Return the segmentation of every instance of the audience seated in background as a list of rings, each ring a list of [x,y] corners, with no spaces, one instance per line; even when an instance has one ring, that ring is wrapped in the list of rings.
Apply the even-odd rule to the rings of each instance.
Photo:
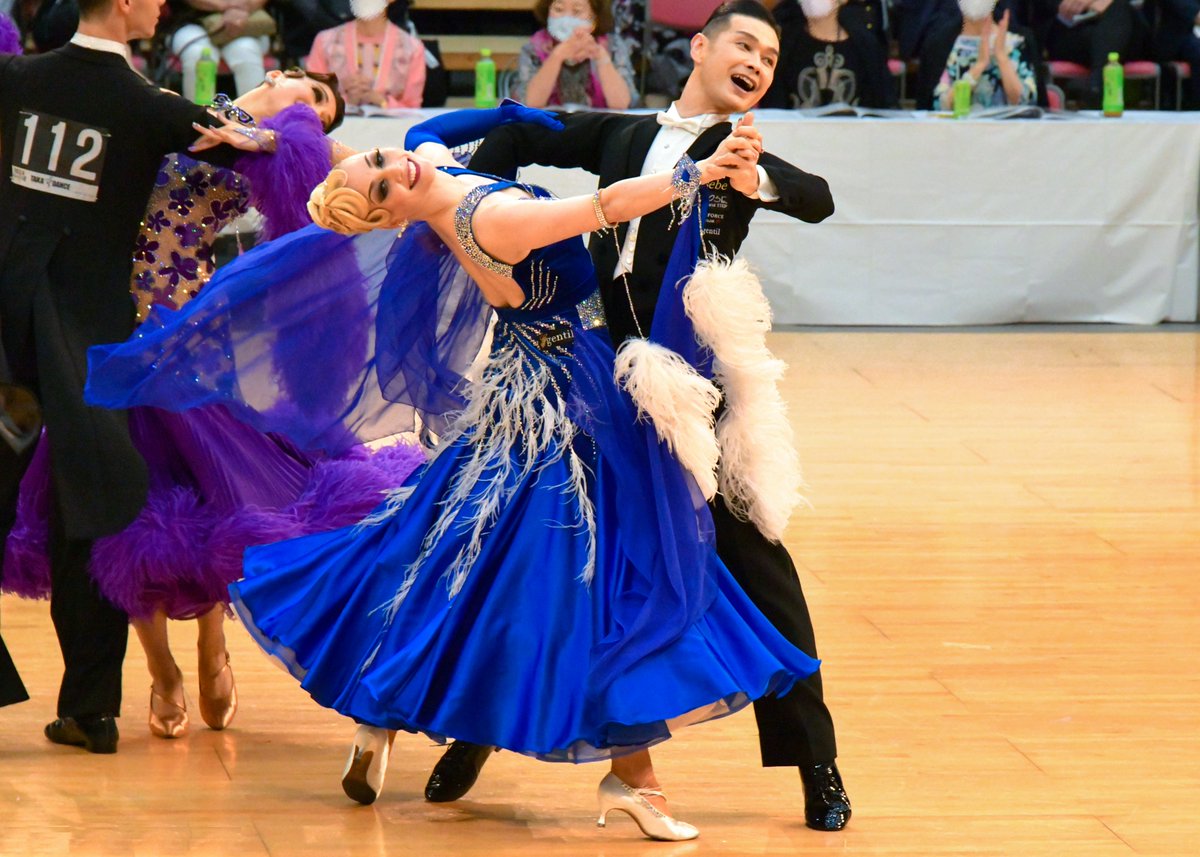
[[[1147,0],[1145,10],[1150,20],[1156,24],[1152,41],[1153,55],[1157,62],[1183,61],[1189,64],[1192,74],[1187,84],[1185,104],[1187,109],[1200,109],[1200,39],[1195,35],[1200,24],[1200,0]]]
[[[842,25],[848,29],[862,30],[877,38],[886,53],[890,48],[890,21],[886,8],[893,0],[841,0],[839,19]]]
[[[311,51],[316,35],[321,31],[339,26],[352,18],[348,0],[286,0],[279,9],[280,38],[284,57],[299,64]]]
[[[337,74],[341,90],[347,105],[359,107],[366,105],[384,108],[417,108],[421,106],[426,76],[425,51],[422,41],[390,21],[386,15],[390,0],[350,0],[352,20],[340,26],[319,32],[305,63],[307,70]]]
[[[952,27],[956,30],[960,27],[961,18],[956,0],[896,0],[894,10],[896,38],[900,57],[909,60],[921,57],[926,37]]]
[[[887,108],[896,106],[895,86],[888,69],[885,48],[871,32],[848,25],[838,17],[844,0],[778,0],[774,5],[774,14],[781,29],[781,52],[773,83],[761,102],[763,108],[811,108],[833,103],[842,103],[871,108]]]
[[[993,16],[997,0],[958,0],[963,19],[961,31],[951,46],[939,81],[934,91],[934,108],[950,111],[953,105],[953,90],[957,80],[966,79],[972,87],[972,106],[984,108],[1038,103],[1036,67],[1038,59],[1024,35],[1009,32],[1011,12],[1005,10],[997,24]]]
[[[1030,4],[1034,27],[1050,59],[1075,62],[1091,69],[1085,100],[1087,107],[1098,108],[1101,102],[1102,70],[1109,52],[1117,52],[1123,60],[1129,60],[1136,44],[1137,22],[1129,0],[1031,0]]]
[[[544,107],[554,105],[579,105],[593,108],[624,109],[632,106],[635,89],[631,57],[623,39],[612,33],[613,21],[609,0],[538,0],[533,10],[535,16],[544,26],[533,35],[520,53],[517,78],[510,95],[532,107]]]
[[[213,59],[219,62],[223,59],[233,76],[237,95],[259,86],[265,75],[264,57],[270,48],[270,37],[275,33],[275,23],[267,8],[268,0],[168,0],[171,14],[165,25],[169,32],[168,43],[171,53],[179,58],[182,74],[182,90],[185,97],[194,101],[196,86],[196,65],[205,49],[209,50]]]
[[[1011,5],[1003,1],[998,4],[993,0],[956,0],[956,19],[927,34],[923,42],[915,92],[918,109],[950,109],[943,106],[942,84],[952,87],[957,77],[950,73],[952,67],[958,67],[960,74],[979,62],[978,38],[962,39],[968,32],[991,26],[993,33],[988,45],[987,81],[977,84],[973,91],[972,104],[978,107],[1001,106],[1010,103],[1004,92],[1001,74],[1002,66],[1012,63],[1025,97],[1014,103],[1046,105],[1044,71],[1038,40],[1031,30],[1013,24]],[[996,21],[1009,20],[1007,29],[1009,49],[1004,62],[997,59],[995,47]],[[972,16],[976,23],[969,28],[967,19]]]

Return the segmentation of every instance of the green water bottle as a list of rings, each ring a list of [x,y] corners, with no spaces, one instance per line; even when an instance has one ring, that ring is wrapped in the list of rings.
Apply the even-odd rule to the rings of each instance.
[[[1102,106],[1104,117],[1122,117],[1124,109],[1124,71],[1117,52],[1110,52],[1108,56],[1108,61],[1102,71],[1103,85]]]
[[[475,66],[475,92],[474,103],[477,108],[494,108],[497,103],[496,80],[496,69],[495,64],[491,57],[492,50],[485,48],[480,51],[480,57]]]
[[[968,116],[971,110],[973,95],[973,89],[971,80],[965,76],[956,80],[953,86],[952,93],[953,116],[960,119]]]
[[[194,103],[207,106],[212,103],[216,95],[217,65],[209,48],[205,47],[202,51],[200,57],[195,66],[195,78]]]

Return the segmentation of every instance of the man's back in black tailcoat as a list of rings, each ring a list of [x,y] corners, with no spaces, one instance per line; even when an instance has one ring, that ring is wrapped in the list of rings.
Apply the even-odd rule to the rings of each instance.
[[[524,124],[502,126],[492,131],[471,159],[473,170],[509,176],[520,166],[534,163],[565,168],[579,167],[598,175],[601,187],[639,174],[660,127],[655,116],[590,112],[560,115],[565,127],[560,133]],[[811,656],[817,655],[812,624],[794,566],[784,546],[767,541],[752,523],[737,520],[719,498],[713,505],[718,553],[752,600],[785,637]],[[647,334],[678,227],[666,207],[641,219],[627,296],[624,281],[612,279],[618,258],[617,244],[624,241],[628,225],[619,226],[615,243],[610,235],[594,235],[591,248],[610,329],[615,345],[638,332],[629,305],[632,300],[640,327]],[[704,228],[706,249],[732,257],[740,248],[755,213],[762,207],[810,222],[820,222],[833,212],[833,202],[826,182],[764,152],[759,162],[774,184],[780,199],[770,204],[752,199],[723,183],[710,186],[708,217]],[[766,698],[755,703],[764,766],[809,765],[831,761],[837,756],[833,725],[823,698],[819,671],[782,699]],[[732,130],[727,121],[702,132],[687,152],[695,161],[711,155]]]
[[[123,529],[141,510],[147,489],[146,467],[130,441],[125,414],[86,407],[83,402],[87,347],[126,339],[134,329],[133,304],[129,294],[133,247],[162,156],[185,148],[197,138],[192,122],[215,123],[204,109],[156,88],[134,72],[120,54],[69,44],[45,55],[0,57],[0,339],[13,380],[37,393],[53,448],[52,467],[55,506],[51,520],[51,609],[66,666],[59,706],[60,716],[116,714],[127,629],[125,616],[97,596],[85,570],[93,539]],[[226,161],[232,154],[223,147],[203,156]]]
[[[69,538],[93,538],[119,530],[137,514],[144,500],[146,475],[143,462],[130,445],[123,415],[82,406],[88,345],[125,340],[134,328],[133,306],[129,294],[133,250],[141,219],[164,154],[185,149],[197,138],[192,122],[208,120],[206,110],[148,84],[117,54],[69,45],[45,55],[0,57],[0,317],[0,334],[14,379],[39,392],[54,447],[55,490]],[[36,121],[30,153],[33,161],[46,141],[54,145],[56,120],[70,121],[59,154],[60,172],[82,174],[76,185],[82,193],[95,186],[97,197],[94,203],[25,187],[13,181],[14,164],[25,152],[29,124]],[[33,163],[27,172],[49,174],[46,163]],[[103,163],[94,181],[85,178]]]

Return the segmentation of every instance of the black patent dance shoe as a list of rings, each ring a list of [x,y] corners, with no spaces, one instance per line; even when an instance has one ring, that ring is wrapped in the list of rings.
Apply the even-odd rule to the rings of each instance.
[[[449,802],[458,800],[467,794],[474,785],[483,766],[491,755],[497,748],[490,746],[473,744],[465,741],[454,741],[435,766],[426,785],[425,792],[426,800],[432,802]]]
[[[800,768],[805,794],[805,818],[807,826],[815,830],[828,831],[837,831],[845,828],[852,814],[851,805],[835,762],[829,762]]]
[[[116,752],[119,735],[115,717],[106,715],[83,718],[64,717],[45,725],[44,734],[53,743],[80,747],[90,753],[103,754],[111,754]]]

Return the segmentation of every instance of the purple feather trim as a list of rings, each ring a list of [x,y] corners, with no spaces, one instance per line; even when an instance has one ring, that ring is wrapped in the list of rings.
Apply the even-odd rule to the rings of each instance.
[[[251,202],[264,218],[262,240],[271,240],[311,224],[306,205],[313,188],[327,177],[332,165],[332,144],[325,135],[319,117],[312,108],[304,104],[295,104],[259,124],[262,128],[275,131],[276,148],[274,153],[245,153],[236,160],[235,169],[250,181]]]
[[[7,14],[0,12],[0,54],[15,54],[19,55],[23,53],[22,40],[21,34],[13,21]]]
[[[242,556],[246,548],[355,524],[381,503],[382,492],[400,485],[427,460],[420,447],[403,444],[370,453],[359,448],[341,458],[316,463],[301,494],[283,508],[242,507],[223,515],[210,510],[194,491],[180,487],[151,491],[143,511],[123,532],[96,541],[91,560],[91,575],[106,598],[134,618],[147,618],[160,606],[174,620],[197,617],[228,598],[227,586],[242,576]],[[50,486],[47,445],[44,440],[22,482],[17,521],[5,547],[3,590],[29,598],[48,598],[50,574],[47,545]]]
[[[50,573],[48,549],[51,502],[49,449],[43,429],[33,456],[19,486],[19,496],[14,522],[4,547],[3,564],[0,568],[0,581],[3,591],[26,598],[41,599],[48,598],[50,593]]]

